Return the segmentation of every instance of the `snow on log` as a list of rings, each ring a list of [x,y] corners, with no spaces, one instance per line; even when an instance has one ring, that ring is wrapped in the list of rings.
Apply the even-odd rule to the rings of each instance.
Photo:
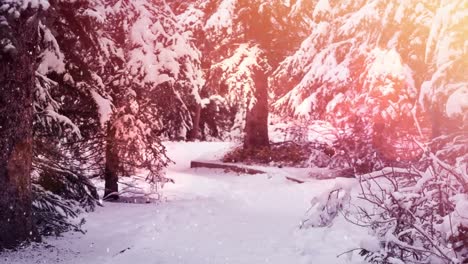
[[[263,174],[267,172],[265,172],[260,170],[244,167],[246,166],[239,165],[229,164],[213,161],[191,161],[191,168],[206,168],[219,169],[223,169],[227,171],[231,171],[239,173],[252,174]]]

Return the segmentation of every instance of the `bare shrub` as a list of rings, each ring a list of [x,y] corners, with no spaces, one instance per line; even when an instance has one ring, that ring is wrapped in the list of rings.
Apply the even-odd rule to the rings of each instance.
[[[434,150],[434,142],[426,146],[418,143],[423,151],[424,156],[420,163],[404,167],[387,167],[375,172],[359,175],[359,194],[356,199],[352,197],[350,204],[344,204],[344,197],[349,197],[349,190],[342,188],[335,188],[314,205],[315,213],[309,216],[309,226],[316,227],[327,226],[341,213],[351,222],[360,226],[367,227],[372,235],[376,238],[371,246],[358,246],[359,253],[371,263],[468,263],[468,204],[468,183],[466,141],[456,135],[452,135],[452,140],[444,139],[446,144],[438,145],[439,151]]]

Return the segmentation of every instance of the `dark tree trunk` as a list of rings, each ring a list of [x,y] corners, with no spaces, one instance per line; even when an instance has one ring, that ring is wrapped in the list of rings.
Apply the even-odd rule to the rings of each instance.
[[[268,88],[267,77],[265,73],[260,69],[254,69],[254,80],[256,89],[255,94],[256,101],[253,107],[247,110],[246,119],[244,142],[243,146],[245,150],[253,149],[258,148],[269,147],[268,126]]]
[[[29,10],[22,13],[21,17],[14,21],[10,21],[10,31],[3,25],[0,30],[0,39],[10,39],[16,50],[12,50],[2,53],[2,47],[0,47],[0,157],[0,248],[12,248],[25,241],[33,239],[34,233],[32,221],[31,175],[32,161],[32,133],[33,111],[33,94],[36,62],[35,64],[36,49],[38,38],[37,34],[38,22],[33,16],[33,11]],[[9,16],[6,14],[0,13],[2,15]]]
[[[432,129],[431,134],[432,139],[434,139],[442,135],[441,126],[442,128],[442,122],[443,118],[439,110],[439,107],[437,106],[433,106],[433,107],[430,111],[431,125]]]
[[[108,128],[107,137],[105,157],[105,170],[104,174],[105,182],[105,187],[104,198],[107,200],[115,200],[119,199],[118,190],[118,181],[119,161],[118,154],[115,142],[114,134],[112,129]],[[110,126],[110,124],[107,125]]]
[[[200,104],[196,104],[195,115],[193,119],[193,127],[191,131],[190,130],[189,140],[193,141],[199,138],[200,126],[201,109],[201,105]]]

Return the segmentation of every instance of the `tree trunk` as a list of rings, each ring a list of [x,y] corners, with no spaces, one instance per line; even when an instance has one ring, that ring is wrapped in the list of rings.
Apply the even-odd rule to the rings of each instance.
[[[6,51],[0,47],[0,186],[0,248],[12,248],[27,240],[34,239],[34,233],[32,219],[31,173],[32,165],[32,136],[33,108],[33,96],[35,72],[36,65],[35,60],[36,54],[38,21],[32,17],[34,11],[27,10],[16,20],[10,23],[10,30],[4,25],[0,31],[0,39],[10,39],[15,50]]]
[[[197,103],[196,106],[195,115],[193,119],[193,127],[191,131],[190,130],[189,140],[193,141],[199,138],[200,125],[201,109],[201,105]]]
[[[255,96],[256,102],[252,107],[247,109],[245,130],[243,147],[245,151],[246,150],[265,147],[269,148],[268,125],[268,88],[267,77],[265,73],[260,69],[255,69],[254,72],[255,92]]]
[[[441,125],[443,119],[439,110],[439,107],[437,106],[433,106],[430,110],[431,125],[432,127],[431,136],[432,138],[430,139],[434,139],[442,135],[442,130],[441,132],[442,125],[442,123]]]
[[[115,200],[119,199],[118,190],[118,178],[119,162],[118,153],[116,147],[114,135],[113,131],[110,128],[111,124],[108,124],[109,128],[107,130],[107,137],[105,157],[105,170],[104,174],[105,182],[105,186],[104,199],[109,200]]]

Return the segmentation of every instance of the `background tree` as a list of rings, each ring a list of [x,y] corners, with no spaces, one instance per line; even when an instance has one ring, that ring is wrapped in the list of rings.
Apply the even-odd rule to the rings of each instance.
[[[447,116],[444,107],[450,93],[461,93],[463,82],[459,74],[466,53],[458,48],[463,41],[460,36],[466,31],[460,26],[466,18],[461,2],[443,3],[436,1],[429,1],[409,3],[397,3],[393,1],[355,1],[343,4],[338,4],[331,1],[323,0],[313,2],[312,31],[294,54],[287,57],[274,72],[270,79],[276,102],[272,103],[277,113],[305,120],[327,120],[353,137],[357,136],[363,145],[367,146],[361,156],[370,156],[364,153],[376,153],[386,160],[395,160],[398,154],[401,159],[411,159],[421,154],[418,147],[408,138],[416,137],[426,142],[432,134],[437,135],[439,126],[456,128],[451,121],[445,122]],[[443,20],[439,17],[442,12],[456,16],[459,20]],[[437,99],[437,104],[427,108],[428,98]],[[365,129],[359,129],[359,122],[367,125]],[[449,31],[454,37],[446,37]],[[448,55],[447,50],[451,50],[453,55]],[[439,49],[444,45],[450,49]]]
[[[293,2],[287,1],[236,1],[203,0],[199,1],[170,1],[171,5],[183,27],[192,33],[195,42],[202,55],[202,66],[205,74],[206,82],[201,92],[206,103],[202,104],[201,115],[201,133],[204,138],[216,137],[221,138],[242,138],[245,132],[245,143],[261,135],[263,139],[256,140],[259,147],[266,146],[268,141],[267,128],[267,118],[259,118],[255,115],[268,116],[269,98],[273,88],[267,78],[271,73],[286,56],[299,47],[301,40],[306,37],[311,27],[311,3],[302,1]],[[284,85],[278,85],[273,89],[284,89]],[[258,103],[254,111],[249,110]],[[260,134],[254,136],[253,131]],[[250,127],[262,128],[256,130]]]
[[[199,54],[190,41],[190,35],[180,28],[173,13],[165,1],[115,1],[115,12],[108,14],[107,21],[107,30],[121,52],[123,64],[119,64],[117,72],[105,82],[113,99],[115,110],[109,123],[106,156],[106,194],[116,193],[118,175],[132,175],[137,169],[146,169],[148,173],[147,179],[154,183],[165,181],[162,170],[169,162],[160,138],[177,139],[187,139],[197,126],[197,110],[201,102],[199,92],[204,82],[200,68]]]
[[[184,27],[196,37],[195,42],[200,50],[203,58],[202,66],[205,72],[206,83],[202,91],[205,98],[201,108],[201,122],[203,126],[201,130],[204,136],[210,135],[221,136],[226,135],[226,131],[234,131],[238,137],[245,132],[250,135],[246,137],[246,144],[255,143],[260,147],[269,145],[267,129],[268,103],[267,104],[268,86],[265,76],[269,66],[261,48],[252,36],[243,31],[248,28],[249,19],[238,15],[242,12],[251,12],[249,4],[238,1],[196,1],[192,3],[183,5],[174,3],[178,17]],[[253,133],[253,128],[260,128]],[[256,98],[256,96],[263,96],[263,98]],[[249,124],[247,130],[246,119]],[[247,115],[252,115],[247,120]]]

